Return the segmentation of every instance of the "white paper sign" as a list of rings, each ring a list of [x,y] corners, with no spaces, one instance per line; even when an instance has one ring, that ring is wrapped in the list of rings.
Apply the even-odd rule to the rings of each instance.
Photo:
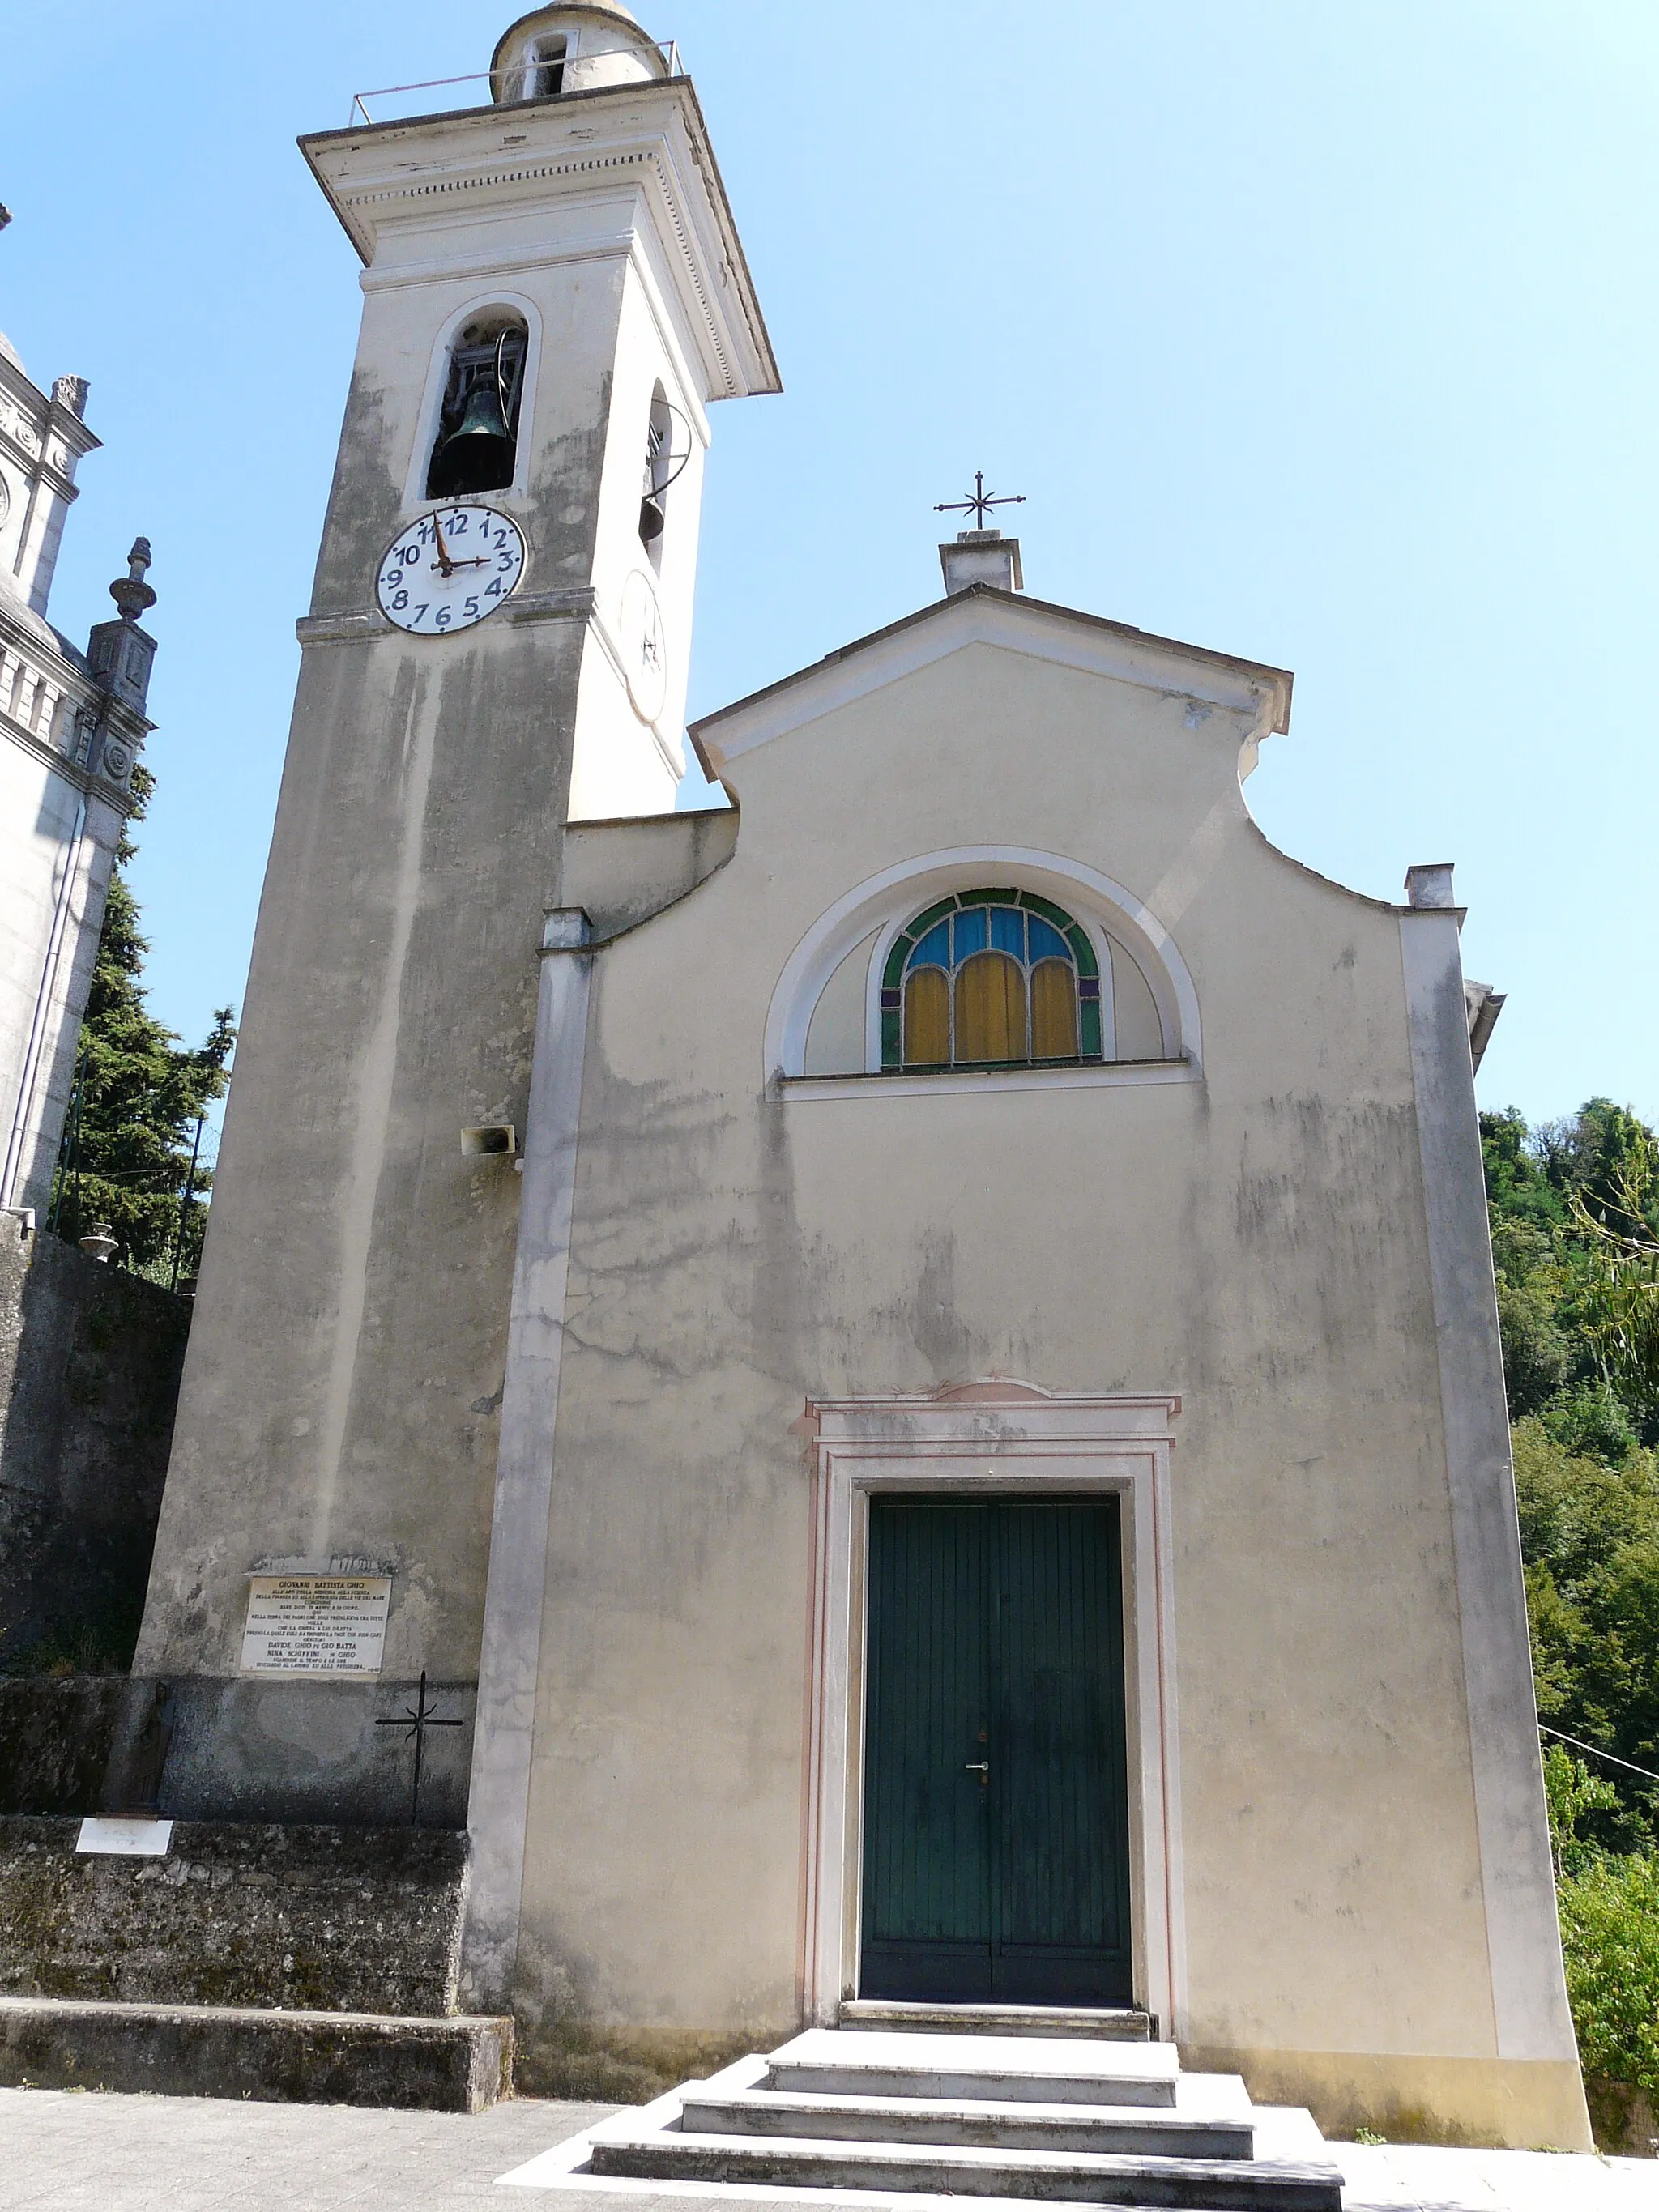
[[[171,1818],[88,1816],[82,1820],[76,1847],[77,1853],[126,1856],[167,1856],[173,1825]]]
[[[378,1675],[380,1669],[391,1588],[390,1576],[257,1575],[250,1577],[249,1601],[240,1664],[242,1672],[322,1675]]]

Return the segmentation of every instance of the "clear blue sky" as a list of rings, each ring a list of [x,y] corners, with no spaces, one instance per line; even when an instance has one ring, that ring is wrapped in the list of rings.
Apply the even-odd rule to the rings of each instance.
[[[1659,811],[1651,637],[1659,566],[1656,256],[1659,9],[1600,0],[1059,0],[1039,10],[957,0],[796,2],[650,0],[647,27],[679,40],[705,106],[782,365],[786,395],[714,410],[690,711],[708,711],[937,595],[935,501],[955,495],[975,468],[1018,491],[1027,584],[1039,595],[1296,670],[1296,714],[1248,788],[1267,833],[1322,872],[1393,898],[1408,862],[1455,860],[1468,970],[1511,994],[1481,1076],[1483,1102],[1553,1116],[1597,1091],[1659,1116]],[[344,124],[354,90],[483,68],[511,6],[411,0],[396,9],[290,0],[282,9],[88,1],[8,21],[0,319],[35,378],[86,374],[102,451],[86,461],[52,605],[59,627],[82,637],[136,530],[154,539],[157,793],[137,862],[155,1010],[189,1037],[242,991],[314,552],[357,324],[356,260],[294,149],[296,132]]]

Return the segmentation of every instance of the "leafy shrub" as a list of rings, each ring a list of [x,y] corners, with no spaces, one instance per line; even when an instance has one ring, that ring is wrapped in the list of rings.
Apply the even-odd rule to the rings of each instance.
[[[1594,1854],[1577,1873],[1564,1874],[1558,1886],[1566,1981],[1583,2069],[1588,2073],[1659,2093],[1659,1856],[1644,1852],[1623,1856]]]

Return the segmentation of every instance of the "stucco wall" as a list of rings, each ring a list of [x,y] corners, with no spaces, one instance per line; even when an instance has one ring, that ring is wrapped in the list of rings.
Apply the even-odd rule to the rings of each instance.
[[[735,859],[686,901],[595,955],[560,1407],[520,1978],[526,2012],[629,2032],[783,2027],[798,2011],[808,1574],[808,1470],[793,1424],[806,1397],[912,1391],[1003,1373],[1058,1391],[1172,1390],[1182,1397],[1172,1482],[1187,1981],[1176,2021],[1183,2040],[1210,2048],[1498,2060],[1398,911],[1346,892],[1273,851],[1248,817],[1237,776],[1249,717],[982,644],[969,646],[756,747],[726,769],[743,809]],[[804,933],[855,884],[919,854],[983,842],[1068,856],[1126,886],[1171,929],[1200,1001],[1203,1080],[1076,1089],[1048,1077],[927,1096],[872,1079],[831,1086],[769,1085],[762,1036],[776,979]],[[1577,2094],[1564,2009],[1553,2022],[1559,2124]]]

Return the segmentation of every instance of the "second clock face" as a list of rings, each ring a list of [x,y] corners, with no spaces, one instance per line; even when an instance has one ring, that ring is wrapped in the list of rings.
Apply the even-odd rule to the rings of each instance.
[[[526,550],[523,536],[512,519],[485,505],[463,502],[431,511],[401,532],[386,550],[377,574],[376,594],[380,609],[394,624],[414,634],[434,635],[471,627],[493,612],[514,591],[525,570]]]
[[[620,608],[620,639],[628,690],[635,712],[646,723],[655,724],[665,704],[667,679],[666,646],[663,623],[654,587],[642,570],[635,569],[624,580]]]

